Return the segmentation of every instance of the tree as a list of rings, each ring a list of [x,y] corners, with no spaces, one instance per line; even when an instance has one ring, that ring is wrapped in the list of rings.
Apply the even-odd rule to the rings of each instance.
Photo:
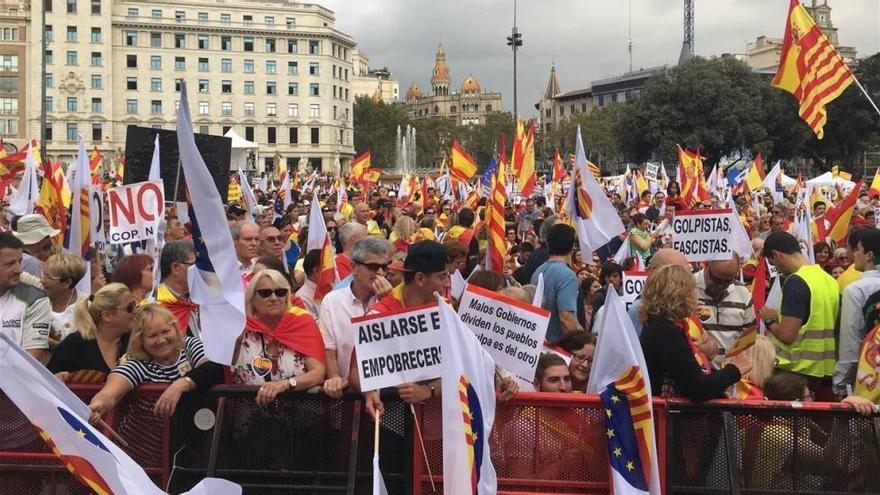
[[[371,149],[371,162],[373,166],[385,168],[393,168],[396,163],[396,139],[398,126],[405,127],[408,122],[406,114],[399,106],[386,104],[381,101],[377,102],[367,97],[357,97],[354,104],[354,144],[356,155]]]
[[[552,163],[554,148],[558,148],[563,160],[567,160],[568,153],[574,153],[577,127],[580,126],[585,152],[588,159],[600,166],[609,166],[623,162],[624,158],[615,132],[617,123],[624,111],[624,104],[612,103],[589,112],[573,114],[570,118],[562,122],[552,131],[546,133],[542,136],[541,151],[542,158],[546,164]]]
[[[464,134],[464,128],[457,126],[454,121],[444,117],[431,117],[424,119],[418,120],[413,123],[417,131],[416,136],[417,155],[419,162],[417,167],[424,167],[439,168],[443,159],[449,155],[453,139],[460,139]]]
[[[515,124],[511,112],[494,112],[486,115],[486,123],[481,125],[469,125],[464,127],[465,134],[462,139],[462,144],[469,153],[471,153],[480,169],[501,151],[497,148],[499,136],[503,133],[507,139],[508,155],[509,157],[515,131]]]

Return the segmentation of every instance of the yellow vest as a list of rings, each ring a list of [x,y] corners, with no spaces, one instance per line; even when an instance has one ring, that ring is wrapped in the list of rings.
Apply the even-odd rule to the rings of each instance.
[[[818,265],[804,265],[794,275],[798,276],[808,285],[810,292],[810,310],[808,320],[802,325],[794,342],[788,346],[774,337],[772,339],[777,349],[777,367],[792,372],[821,378],[832,375],[836,359],[836,347],[834,331],[839,309],[839,296],[837,282]]]

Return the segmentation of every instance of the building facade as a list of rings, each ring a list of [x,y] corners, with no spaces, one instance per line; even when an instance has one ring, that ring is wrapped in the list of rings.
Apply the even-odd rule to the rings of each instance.
[[[88,147],[97,146],[111,163],[124,151],[126,128],[130,125],[175,129],[181,82],[186,81],[195,131],[219,136],[231,129],[259,146],[258,170],[271,170],[277,154],[293,169],[303,156],[317,169],[332,170],[337,162],[344,166],[353,156],[352,90],[354,39],[334,28],[335,13],[318,5],[275,0],[189,0],[183,3],[166,0],[45,0],[33,2],[30,14],[38,27],[42,6],[47,6],[46,37],[51,55],[46,71],[48,121],[47,152],[64,160],[77,152],[77,134],[82,134]],[[31,90],[27,100],[28,133],[38,138],[40,129],[40,92]],[[40,80],[39,43],[30,43],[28,78],[37,89]]]
[[[26,108],[29,88],[25,78],[28,67],[27,45],[28,39],[28,22],[29,16],[28,5],[24,2],[2,0],[0,4],[0,137],[7,143],[20,147],[27,141]]]
[[[433,117],[441,117],[454,121],[457,125],[485,124],[488,114],[501,111],[502,97],[501,92],[484,92],[476,78],[471,74],[463,80],[458,92],[455,91],[446,61],[446,55],[443,46],[439,43],[435,57],[435,65],[431,80],[431,93],[425,95],[414,81],[408,88],[404,105],[409,117],[413,119],[421,119]]]
[[[387,67],[376,69],[370,69],[368,56],[362,51],[355,48],[352,59],[354,75],[351,80],[353,94],[355,98],[363,96],[371,98],[375,101],[382,101],[387,104],[394,104],[400,101],[399,88],[399,82],[393,76]]]

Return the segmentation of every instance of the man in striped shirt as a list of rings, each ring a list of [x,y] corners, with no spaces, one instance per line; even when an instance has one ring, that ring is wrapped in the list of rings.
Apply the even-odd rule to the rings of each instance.
[[[735,254],[732,260],[708,262],[705,268],[695,275],[700,303],[698,315],[707,333],[718,342],[719,352],[713,361],[713,366],[719,368],[724,358],[726,351],[731,348],[740,335],[755,326],[756,320],[751,293],[746,287],[738,283],[737,276],[739,265],[739,257]]]

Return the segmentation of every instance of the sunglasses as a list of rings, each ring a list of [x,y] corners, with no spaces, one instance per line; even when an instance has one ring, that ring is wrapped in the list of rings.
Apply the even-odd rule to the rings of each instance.
[[[274,294],[277,298],[282,298],[286,297],[289,291],[287,288],[278,288],[274,289],[258,289],[255,291],[260,297],[265,299],[270,297]]]
[[[365,263],[360,261],[354,260],[358,264],[365,267],[369,270],[375,272],[382,268],[383,271],[387,271],[390,263]]]
[[[119,310],[124,310],[128,312],[129,314],[133,314],[137,308],[138,304],[134,301],[131,301],[129,304],[122,308],[116,308]]]

